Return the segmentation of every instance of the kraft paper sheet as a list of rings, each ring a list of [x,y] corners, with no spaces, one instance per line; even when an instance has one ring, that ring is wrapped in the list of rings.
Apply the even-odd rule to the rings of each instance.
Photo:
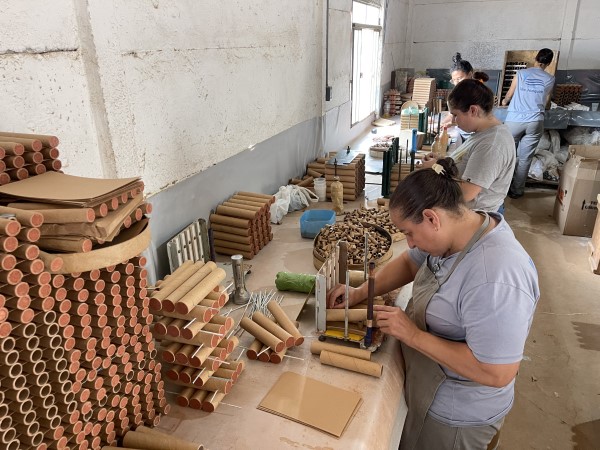
[[[284,372],[259,405],[258,409],[290,419],[333,435],[337,437],[341,436],[362,402],[360,395],[301,375],[293,372]]]

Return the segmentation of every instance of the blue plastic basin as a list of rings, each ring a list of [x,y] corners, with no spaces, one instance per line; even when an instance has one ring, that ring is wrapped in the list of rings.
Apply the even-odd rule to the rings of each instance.
[[[301,236],[304,238],[314,238],[325,225],[336,223],[336,216],[334,210],[313,209],[315,210],[308,210],[303,213],[300,219],[300,224]]]

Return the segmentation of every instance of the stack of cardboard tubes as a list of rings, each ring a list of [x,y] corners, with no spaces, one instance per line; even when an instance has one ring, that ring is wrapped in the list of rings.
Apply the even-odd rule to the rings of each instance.
[[[327,157],[319,158],[307,165],[307,174],[316,178],[325,176],[327,188],[327,198],[331,198],[331,187],[336,173],[344,188],[343,199],[349,201],[356,200],[365,188],[365,154],[358,154],[349,164],[335,166],[326,162],[336,155],[336,152],[330,152]]]
[[[6,184],[50,171],[60,171],[62,165],[59,159],[59,152],[57,148],[59,141],[57,137],[48,135],[41,135],[21,133],[0,132],[0,185]]]
[[[157,284],[157,289],[151,295],[150,306],[154,314],[163,316],[154,323],[154,336],[161,341],[160,358],[170,365],[165,375],[169,381],[181,389],[176,399],[179,405],[213,412],[222,400],[229,392],[244,368],[244,362],[231,360],[232,353],[238,345],[238,339],[234,337],[226,338],[234,325],[234,320],[230,317],[220,314],[220,310],[228,300],[228,295],[220,284],[225,278],[225,271],[211,262],[196,262],[186,261],[172,274]]]
[[[0,448],[9,450],[28,449],[99,449],[104,445],[115,445],[118,437],[142,425],[155,426],[169,409],[165,396],[160,364],[155,361],[157,353],[151,332],[152,317],[147,294],[147,274],[144,257],[136,256],[115,265],[78,273],[60,273],[64,262],[58,255],[41,254],[38,245],[44,223],[60,223],[61,214],[0,207],[0,253]],[[14,165],[9,169],[0,171],[0,184],[43,173],[40,164],[48,170],[59,170],[57,140],[54,136],[0,133],[0,154],[12,156],[5,163]],[[77,210],[88,223],[109,211],[109,204],[91,211],[84,208]],[[27,164],[17,168],[21,161],[14,156],[21,156]]]
[[[273,237],[270,221],[270,206],[274,201],[274,196],[247,192],[238,192],[216,208],[214,213],[210,215],[210,220],[213,242],[216,253],[228,255],[242,254],[245,259],[252,259]]]

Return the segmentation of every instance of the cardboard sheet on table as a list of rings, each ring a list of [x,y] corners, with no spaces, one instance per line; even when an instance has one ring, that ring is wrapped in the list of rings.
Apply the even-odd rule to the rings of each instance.
[[[337,437],[341,436],[362,402],[360,395],[301,375],[293,372],[284,372],[275,384],[259,404],[258,409],[278,415],[324,431]]]
[[[29,199],[33,201],[49,202],[69,205],[94,206],[109,198],[113,197],[124,191],[130,190],[132,186],[140,181],[139,177],[119,179],[102,179],[79,177],[56,172],[47,172],[40,175],[5,185],[0,187],[0,195],[3,197],[19,199]]]
[[[120,205],[117,210],[109,212],[107,216],[98,218],[92,223],[42,224],[40,230],[44,237],[48,235],[59,236],[68,235],[83,236],[98,240],[99,239],[108,241],[112,241],[119,231],[125,219],[132,213],[143,203],[143,195],[139,194],[123,205]]]

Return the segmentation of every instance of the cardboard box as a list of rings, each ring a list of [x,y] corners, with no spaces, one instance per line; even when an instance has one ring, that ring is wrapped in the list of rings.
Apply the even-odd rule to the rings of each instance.
[[[597,213],[597,215],[593,231],[592,237],[588,245],[590,253],[589,257],[589,261],[591,269],[595,274],[600,274],[600,213]],[[597,200],[600,204],[600,193],[597,197]]]
[[[561,176],[554,209],[554,217],[562,234],[576,236],[591,237],[596,219],[598,207],[597,197],[600,192],[600,146],[570,145],[569,150],[569,158],[565,164]]]

